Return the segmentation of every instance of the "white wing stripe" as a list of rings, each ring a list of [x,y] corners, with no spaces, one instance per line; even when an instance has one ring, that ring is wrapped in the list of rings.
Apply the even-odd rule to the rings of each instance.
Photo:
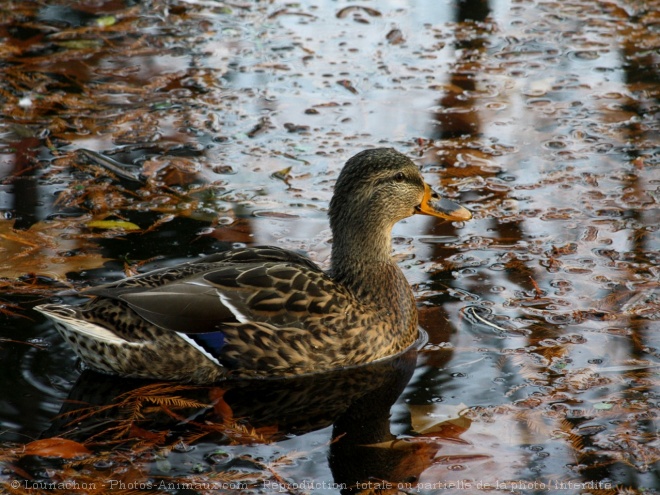
[[[182,339],[204,355],[210,360],[218,366],[222,367],[221,363],[212,355],[205,349],[187,335],[179,332],[175,333]]]

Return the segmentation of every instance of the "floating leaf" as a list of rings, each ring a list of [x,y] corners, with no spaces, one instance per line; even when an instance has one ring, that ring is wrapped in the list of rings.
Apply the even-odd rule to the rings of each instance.
[[[459,417],[440,422],[418,433],[422,436],[458,439],[457,438],[462,434],[468,430],[472,422],[469,418],[461,416]]]
[[[274,172],[271,176],[274,178],[282,180],[286,182],[291,179],[290,173],[292,169],[292,167],[288,167]]]
[[[358,94],[358,92],[350,80],[341,79],[343,80],[338,80],[337,83],[349,91],[354,94]]]
[[[209,396],[213,402],[213,406],[215,413],[225,421],[229,421],[233,420],[233,412],[230,406],[224,399],[225,390],[218,387],[212,387],[209,392]]]
[[[128,436],[133,439],[138,440],[147,440],[151,441],[155,444],[159,444],[163,443],[166,437],[167,432],[153,432],[146,429],[140,427],[134,424],[133,423],[130,427]]]
[[[104,167],[120,177],[131,181],[142,182],[139,175],[139,170],[132,166],[121,163],[109,157],[91,150],[83,149],[79,149],[78,152],[81,156],[100,166]]]
[[[116,18],[117,17],[108,15],[109,16],[102,16],[96,19],[96,24],[100,27],[106,27],[113,26],[116,22]]]
[[[389,43],[394,45],[404,43],[405,39],[402,32],[398,29],[392,29],[386,36],[386,38]]]
[[[94,228],[107,230],[118,229],[122,230],[133,231],[140,230],[139,226],[131,222],[122,220],[92,220],[85,225],[90,228]]]
[[[45,457],[56,457],[66,459],[76,458],[85,456],[91,453],[84,445],[74,441],[56,437],[33,441],[26,445],[23,454]]]
[[[288,219],[292,219],[299,218],[299,216],[294,214],[284,213],[286,212],[268,211],[254,211],[253,216],[260,218],[267,218]]]
[[[90,241],[89,237],[79,233],[81,218],[72,217],[55,221],[38,222],[26,230],[17,230],[13,228],[13,221],[0,221],[0,278],[16,279],[26,274],[34,274],[60,280],[66,278],[66,274],[100,267],[106,260],[97,250],[97,246]]]
[[[172,465],[168,459],[158,459],[156,462],[156,466],[159,471],[163,473],[168,473],[172,471]]]
[[[55,44],[65,48],[79,50],[93,49],[98,48],[102,46],[102,41],[97,39],[87,39],[89,40],[82,39],[74,40],[60,41]]]
[[[349,6],[341,9],[337,12],[336,17],[339,18],[343,18],[347,17],[351,13],[359,12],[361,11],[366,13],[370,16],[375,17],[379,17],[383,15],[377,10],[369,7],[361,6]]]
[[[306,132],[310,130],[310,127],[305,125],[299,125],[291,123],[285,123],[284,126],[287,130],[288,132],[293,133],[302,132]]]
[[[468,408],[463,404],[451,406],[436,404],[429,405],[411,405],[410,408],[412,425],[415,431],[426,436],[437,436],[455,438],[469,428],[471,423],[470,419],[459,414]]]

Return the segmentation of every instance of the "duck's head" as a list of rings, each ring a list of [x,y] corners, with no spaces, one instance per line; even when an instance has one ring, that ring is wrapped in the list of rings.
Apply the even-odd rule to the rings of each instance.
[[[472,215],[467,209],[453,202],[439,197],[424,180],[418,167],[406,156],[389,147],[362,151],[348,160],[338,177],[329,210],[330,224],[336,236],[352,227],[359,231],[363,231],[366,237],[371,231],[379,231],[389,236],[392,226],[397,222],[414,214],[422,214],[436,217],[451,221],[465,221],[470,219]]]

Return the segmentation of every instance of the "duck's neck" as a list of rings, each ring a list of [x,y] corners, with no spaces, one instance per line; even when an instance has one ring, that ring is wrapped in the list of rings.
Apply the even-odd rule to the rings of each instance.
[[[374,324],[388,322],[392,327],[391,338],[400,343],[404,347],[411,344],[416,335],[417,317],[414,295],[410,286],[403,273],[391,256],[391,226],[384,226],[380,229],[359,228],[359,222],[352,221],[347,224],[352,230],[334,225],[330,275],[333,279],[351,291],[355,298],[371,310],[375,318]],[[374,225],[368,223],[364,226]]]
[[[357,295],[363,297],[368,296],[372,291],[380,293],[383,285],[392,280],[393,272],[398,274],[402,273],[391,258],[391,227],[385,226],[380,229],[366,228],[358,223],[352,222],[348,226],[335,226],[333,233],[333,241],[330,274],[334,279],[350,289]]]

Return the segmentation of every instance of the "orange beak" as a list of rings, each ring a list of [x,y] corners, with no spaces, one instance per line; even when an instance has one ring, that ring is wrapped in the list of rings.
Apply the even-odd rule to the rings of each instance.
[[[431,188],[428,184],[425,184],[425,192],[421,204],[416,207],[416,213],[423,214],[440,218],[451,221],[466,221],[472,218],[471,212],[462,206],[453,202],[439,197]]]

